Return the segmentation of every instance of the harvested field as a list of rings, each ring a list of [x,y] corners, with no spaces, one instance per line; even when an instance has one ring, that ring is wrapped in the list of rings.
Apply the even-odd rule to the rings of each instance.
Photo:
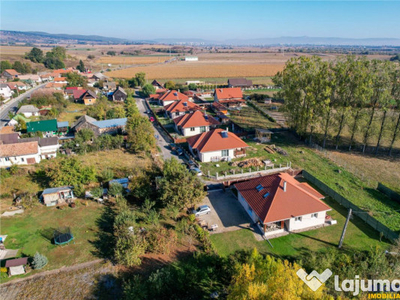
[[[104,73],[108,76],[118,78],[130,78],[139,72],[145,72],[148,79],[160,79],[169,78],[173,79],[180,78],[207,78],[230,77],[238,77],[242,76],[247,77],[257,77],[274,76],[279,71],[283,70],[284,64],[199,64],[178,62],[180,63],[176,63],[157,65],[152,65],[145,67],[135,67]]]
[[[170,58],[167,56],[147,56],[143,57],[127,56],[110,56],[108,57],[101,57],[96,61],[97,63],[118,64],[149,64],[162,63]]]

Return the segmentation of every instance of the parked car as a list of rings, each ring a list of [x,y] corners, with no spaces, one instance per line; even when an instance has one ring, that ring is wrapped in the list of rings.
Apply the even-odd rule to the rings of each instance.
[[[151,117],[149,118],[150,122],[154,122],[155,121],[154,117]]]
[[[176,152],[178,155],[179,156],[183,155],[183,150],[180,148],[176,148]]]
[[[211,210],[209,206],[207,205],[203,205],[192,211],[192,213],[197,217],[201,215],[210,214],[211,212]]]
[[[190,167],[190,172],[192,172],[196,174],[197,176],[201,176],[203,175],[200,169],[196,167]]]

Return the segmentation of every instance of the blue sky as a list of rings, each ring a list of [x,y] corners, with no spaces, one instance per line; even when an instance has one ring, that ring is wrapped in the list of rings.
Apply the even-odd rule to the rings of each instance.
[[[1,1],[1,30],[42,31],[53,33],[88,34],[134,39],[171,38],[198,38],[214,40],[263,38],[268,37],[295,36],[360,38],[400,38],[400,2],[351,2],[327,1],[323,2],[313,1],[307,2],[293,1],[289,2],[277,1],[168,1],[48,1],[41,2],[34,1]]]

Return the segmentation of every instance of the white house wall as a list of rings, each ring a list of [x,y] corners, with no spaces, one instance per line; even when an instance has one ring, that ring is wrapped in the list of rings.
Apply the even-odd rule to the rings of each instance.
[[[187,137],[197,135],[202,133],[200,129],[200,127],[193,127],[194,129],[194,131],[191,131],[191,128],[183,128],[182,133],[185,137]],[[210,130],[210,127],[208,126],[206,126],[206,132]]]
[[[207,152],[200,153],[200,160],[203,162],[210,162],[213,157],[217,157],[221,158],[222,150],[217,151]],[[234,149],[227,149],[229,154],[229,156],[232,160],[234,157]]]
[[[258,216],[255,214],[253,210],[249,209],[249,205],[248,204],[244,198],[238,190],[238,199],[241,204],[246,211],[247,213],[253,221],[255,223],[260,220],[259,219]]]
[[[9,158],[8,162],[4,157],[0,158],[0,167],[9,167],[13,165],[14,164],[20,165],[24,165],[28,164],[27,160],[29,159],[27,158],[34,158],[36,163],[40,162],[41,159],[39,153],[35,154],[33,154],[20,156],[14,157],[9,157]]]
[[[312,214],[310,214],[302,216],[301,215],[302,219],[301,221],[295,221],[295,218],[292,218],[286,221],[286,225],[289,231],[292,231],[299,230],[315,226],[322,225],[326,222],[325,221],[326,211],[316,213],[318,214],[317,218],[311,218]]]

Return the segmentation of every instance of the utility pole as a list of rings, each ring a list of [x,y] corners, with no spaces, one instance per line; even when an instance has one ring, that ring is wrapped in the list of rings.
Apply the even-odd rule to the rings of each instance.
[[[338,247],[340,249],[342,246],[345,234],[348,224],[350,218],[352,213],[352,209],[350,207],[349,209],[347,219],[346,219],[342,234],[340,240]]]

